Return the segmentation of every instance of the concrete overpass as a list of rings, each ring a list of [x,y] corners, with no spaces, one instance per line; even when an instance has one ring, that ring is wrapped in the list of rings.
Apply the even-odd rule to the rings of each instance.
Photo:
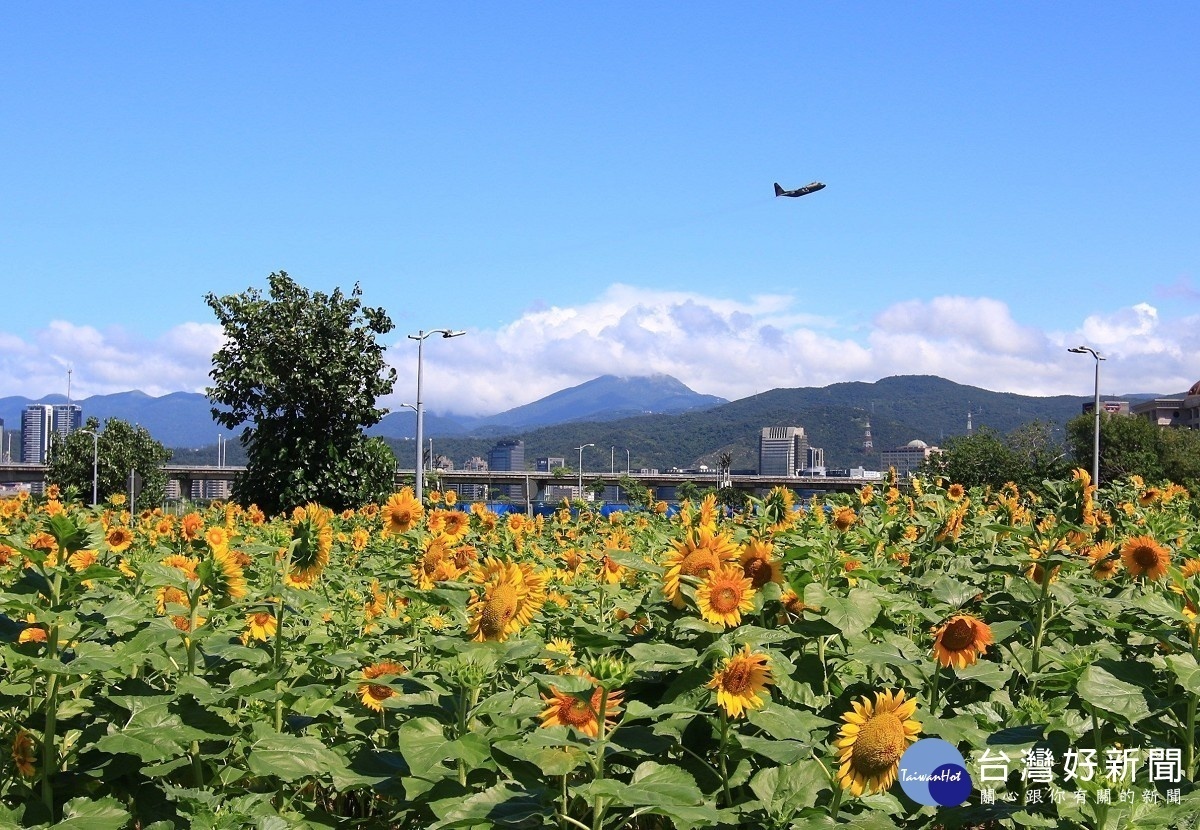
[[[494,487],[518,488],[527,502],[544,501],[547,486],[576,486],[577,478],[571,474],[560,479],[543,472],[468,471],[454,470],[429,474],[444,487],[455,485],[483,485],[490,489]],[[785,477],[749,475],[732,475],[727,478],[730,485],[749,494],[762,494],[774,487],[781,486],[804,492],[854,492],[867,483],[880,484],[878,479],[828,477]],[[181,493],[189,493],[193,481],[232,481],[244,466],[165,465],[163,469],[169,481],[179,481]],[[631,473],[630,477],[657,493],[661,490],[671,491],[684,482],[691,482],[701,489],[718,486],[720,475],[717,471],[695,473]],[[0,463],[0,484],[44,483],[47,467],[43,464]],[[598,472],[585,473],[585,485],[600,478],[610,485],[616,485],[622,474],[612,475]],[[397,489],[412,482],[415,470],[400,469],[396,471],[395,484]]]

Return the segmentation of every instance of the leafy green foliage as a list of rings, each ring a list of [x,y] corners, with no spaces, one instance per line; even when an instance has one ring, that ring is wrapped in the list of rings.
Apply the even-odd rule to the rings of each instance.
[[[362,306],[358,284],[347,297],[339,289],[328,295],[303,289],[282,271],[269,275],[270,295],[267,299],[257,289],[223,297],[207,294],[205,299],[223,327],[228,342],[213,356],[212,385],[207,391],[216,421],[230,429],[242,428],[240,439],[247,455],[246,472],[235,482],[234,497],[244,504],[255,503],[268,512],[278,512],[312,501],[339,510],[376,500],[390,490],[395,461],[384,442],[364,436],[363,429],[377,423],[387,411],[376,407],[377,398],[392,391],[397,372],[387,366],[377,336],[393,330],[393,323],[382,309]]]
[[[135,471],[140,478],[141,488],[136,507],[151,508],[161,505],[165,493],[166,475],[160,467],[172,458],[172,453],[152,437],[146,429],[115,418],[107,419],[102,431],[97,419],[91,416],[82,428],[61,439],[56,436],[47,472],[47,481],[65,490],[71,490],[90,500],[92,495],[94,463],[97,481],[97,498],[102,500],[114,494],[127,492],[130,470]]]

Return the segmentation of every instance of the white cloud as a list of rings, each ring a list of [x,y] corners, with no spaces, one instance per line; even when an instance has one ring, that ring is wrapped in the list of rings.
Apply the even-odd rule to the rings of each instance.
[[[221,326],[214,324],[185,323],[171,329],[156,339],[145,338],[116,327],[102,330],[64,321],[53,321],[48,327],[37,332],[30,342],[9,333],[0,335],[0,394],[38,398],[51,393],[65,394],[67,390],[67,370],[71,369],[71,395],[77,398],[137,389],[155,396],[177,391],[202,391],[207,383],[212,353],[219,347],[222,337]]]
[[[423,401],[432,411],[487,414],[510,408],[601,375],[670,374],[699,392],[735,399],[777,387],[820,386],[847,380],[871,381],[895,374],[931,374],[983,388],[1032,395],[1091,394],[1093,368],[1065,350],[1083,341],[1103,352],[1102,393],[1179,392],[1200,378],[1200,319],[1165,320],[1147,303],[1086,317],[1062,331],[1048,332],[1017,322],[1007,304],[989,297],[948,296],[901,302],[878,312],[863,331],[847,329],[838,319],[804,313],[796,298],[770,294],[738,301],[685,292],[642,289],[620,284],[609,287],[592,301],[573,307],[539,307],[497,329],[471,329],[466,336],[449,340],[432,337],[424,345]],[[66,390],[65,365],[73,366],[73,394],[79,397],[138,388],[154,396],[176,391],[202,391],[207,384],[212,353],[222,344],[222,332],[217,324],[183,323],[151,341],[121,329],[101,329],[57,321],[28,340],[0,331],[0,395],[38,396]],[[387,353],[400,374],[396,392],[385,403],[392,408],[415,401],[416,343],[396,334]]]

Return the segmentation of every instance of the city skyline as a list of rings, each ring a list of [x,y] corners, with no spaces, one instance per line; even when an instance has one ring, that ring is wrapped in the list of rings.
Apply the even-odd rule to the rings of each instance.
[[[639,6],[487,8],[261,6],[191,8],[137,3],[79,9],[15,8],[0,39],[11,78],[0,148],[11,161],[4,200],[6,317],[0,328],[0,396],[63,393],[73,367],[76,398],[119,391],[202,391],[221,334],[202,296],[240,292],[280,269],[315,291],[361,284],[365,304],[387,308],[397,327],[384,341],[401,376],[389,406],[414,399],[416,349],[404,335],[443,325],[469,334],[426,350],[425,404],[430,412],[498,412],[605,373],[673,375],[698,392],[736,399],[767,390],[918,373],[1017,394],[1089,394],[1091,367],[1065,350],[1084,342],[1105,354],[1101,394],[1184,390],[1200,377],[1197,170],[1191,159],[1200,10],[1188,4],[977,7],[930,3],[919,7],[765,5],[748,11],[703,2],[684,11]],[[771,182],[794,188],[817,178],[829,187],[800,199],[776,199]]]

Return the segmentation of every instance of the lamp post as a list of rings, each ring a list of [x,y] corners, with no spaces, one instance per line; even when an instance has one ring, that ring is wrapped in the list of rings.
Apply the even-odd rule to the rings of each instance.
[[[628,477],[631,473],[630,456],[630,452],[629,448],[625,448],[627,457],[626,474]]]
[[[416,455],[415,478],[415,497],[420,502],[423,498],[423,416],[422,393],[423,347],[424,340],[434,334],[439,334],[445,339],[463,335],[466,331],[446,329],[437,329],[429,331],[419,330],[417,334],[407,335],[408,339],[416,340],[418,345],[417,385],[416,394]]]
[[[1100,392],[1099,385],[1100,361],[1105,360],[1103,356],[1095,350],[1085,345],[1081,345],[1067,350],[1077,354],[1090,354],[1095,360],[1094,414],[1094,431],[1093,454],[1092,482],[1094,486],[1098,488],[1100,483],[1099,474],[1100,428]]]
[[[93,438],[93,491],[92,506],[95,507],[98,502],[98,434],[92,430],[79,430],[79,432],[91,435]]]
[[[577,447],[579,455],[578,483],[580,500],[583,500],[583,449],[590,447],[594,447],[595,443],[588,443]]]

